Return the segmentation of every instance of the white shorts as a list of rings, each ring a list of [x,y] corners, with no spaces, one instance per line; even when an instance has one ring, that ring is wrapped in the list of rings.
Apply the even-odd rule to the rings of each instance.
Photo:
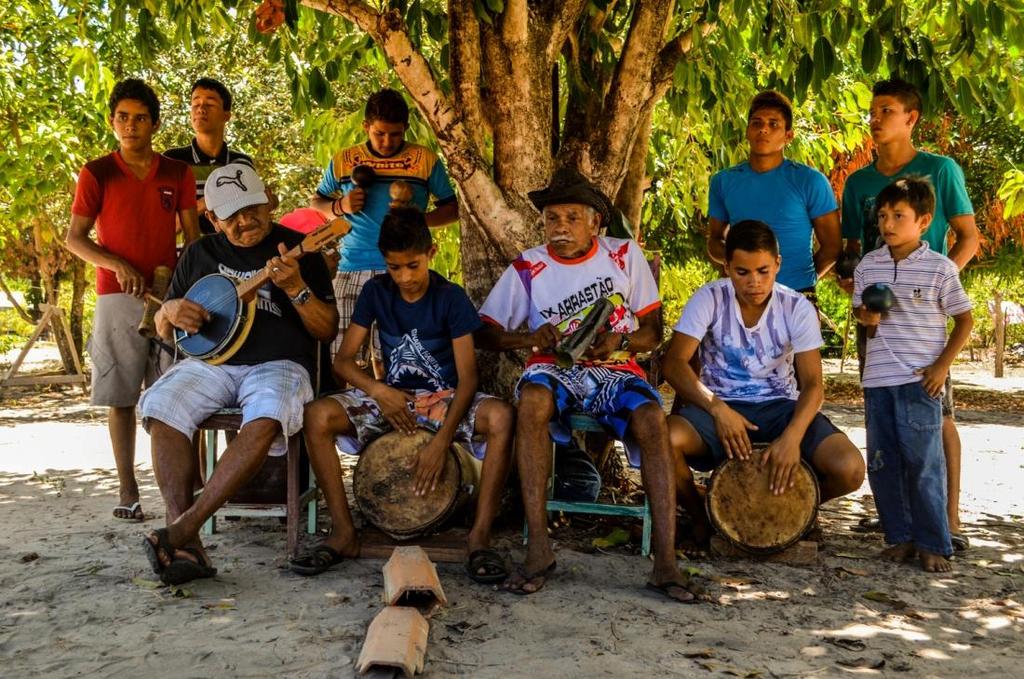
[[[137,405],[143,384],[151,387],[171,363],[171,356],[160,349],[158,345],[138,333],[137,327],[143,315],[144,301],[123,293],[112,293],[97,296],[93,329],[87,347],[92,365],[91,390],[91,404],[96,406],[129,407]]]
[[[221,408],[241,408],[243,425],[260,418],[269,418],[281,423],[282,434],[271,447],[270,455],[284,455],[287,450],[287,438],[301,430],[303,421],[303,406],[313,398],[308,372],[294,361],[282,360],[255,365],[211,365],[195,358],[188,358],[174,366],[143,394],[140,404],[143,426],[149,431],[150,419],[156,419],[191,438],[202,422]]]

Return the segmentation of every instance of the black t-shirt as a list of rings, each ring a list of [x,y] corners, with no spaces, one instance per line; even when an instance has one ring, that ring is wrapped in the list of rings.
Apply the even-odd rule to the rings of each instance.
[[[250,332],[244,344],[226,363],[230,365],[252,365],[269,361],[287,359],[301,364],[312,374],[316,364],[316,339],[306,330],[298,313],[286,293],[268,280],[257,292],[256,315]],[[274,223],[268,236],[255,246],[247,248],[232,245],[222,233],[202,238],[190,245],[179,260],[171,281],[167,299],[182,298],[190,287],[203,276],[213,273],[220,273],[236,281],[249,279],[264,269],[268,260],[278,255],[277,244],[282,241],[289,249],[303,241],[303,235]],[[316,297],[325,302],[334,303],[332,282],[323,258],[314,253],[299,260],[301,276]]]

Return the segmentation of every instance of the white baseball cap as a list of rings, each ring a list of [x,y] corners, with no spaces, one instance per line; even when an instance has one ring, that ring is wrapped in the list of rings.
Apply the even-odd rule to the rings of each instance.
[[[214,212],[218,219],[226,219],[245,207],[269,203],[265,190],[265,185],[252,167],[239,163],[231,163],[213,171],[206,180],[204,194],[207,210]]]

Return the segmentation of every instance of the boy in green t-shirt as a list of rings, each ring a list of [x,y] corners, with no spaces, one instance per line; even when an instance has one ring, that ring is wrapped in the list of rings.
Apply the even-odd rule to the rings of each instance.
[[[850,175],[845,184],[842,200],[842,234],[846,242],[846,251],[860,255],[875,249],[880,243],[875,201],[880,191],[896,179],[906,176],[916,176],[928,178],[936,192],[936,205],[929,227],[921,238],[936,252],[948,256],[962,270],[976,253],[980,239],[971,202],[967,194],[963,171],[952,158],[916,149],[911,135],[922,114],[922,100],[917,88],[903,80],[891,79],[875,83],[870,110],[870,127],[877,154],[874,162]],[[959,550],[967,549],[968,541],[961,533],[959,515],[959,488],[961,444],[954,419],[951,383],[948,377],[943,402],[943,444],[947,468],[947,513],[954,546]],[[861,373],[865,354],[866,335],[864,327],[858,325],[857,344]],[[853,278],[839,280],[839,285],[851,294]],[[877,526],[877,519],[861,521],[864,526]],[[949,230],[954,234],[953,246],[947,249]]]

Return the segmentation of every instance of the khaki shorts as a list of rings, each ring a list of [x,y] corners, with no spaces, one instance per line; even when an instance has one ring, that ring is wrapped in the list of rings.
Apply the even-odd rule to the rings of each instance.
[[[93,331],[87,346],[92,365],[91,404],[96,406],[119,407],[132,407],[138,403],[143,383],[149,388],[170,365],[173,358],[148,339],[138,334],[137,327],[143,315],[144,301],[123,293],[98,295],[95,308]]]
[[[332,360],[340,348],[346,330],[350,324],[356,301],[365,283],[371,278],[385,272],[381,270],[366,270],[368,271],[337,272],[333,282],[335,298],[339,314],[339,331],[331,346],[331,356]],[[370,333],[370,339],[372,350],[372,357],[380,363],[382,356],[379,333],[375,323]],[[357,355],[357,360],[365,362],[366,358],[362,349]]]

